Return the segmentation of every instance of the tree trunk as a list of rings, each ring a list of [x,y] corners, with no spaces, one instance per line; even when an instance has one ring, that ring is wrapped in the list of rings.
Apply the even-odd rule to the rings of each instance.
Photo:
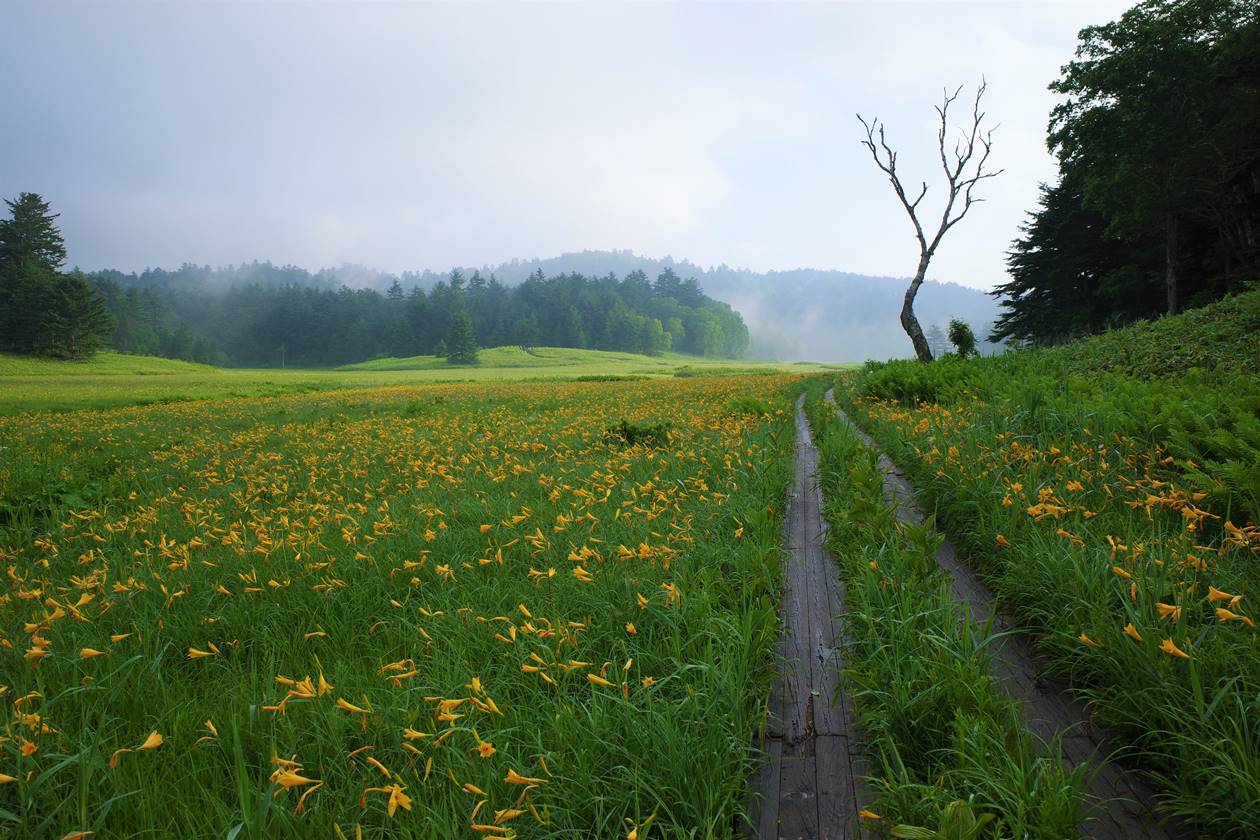
[[[1165,280],[1167,299],[1167,315],[1177,315],[1180,310],[1180,304],[1178,290],[1177,263],[1177,245],[1178,221],[1175,215],[1170,213],[1166,218],[1166,263]]]
[[[923,362],[933,362],[933,353],[913,310],[913,304],[918,291],[923,282],[930,256],[926,254],[921,257],[915,276],[905,294],[903,306],[900,317],[903,328],[912,341],[918,359]]]

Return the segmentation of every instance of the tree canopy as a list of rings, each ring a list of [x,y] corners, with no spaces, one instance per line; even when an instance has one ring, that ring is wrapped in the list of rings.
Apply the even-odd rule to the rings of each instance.
[[[66,249],[49,204],[38,194],[23,192],[14,200],[6,200],[11,218],[0,220],[0,351],[77,359],[89,356],[105,343],[114,326],[108,307],[92,286],[79,276],[62,274],[60,270],[66,259]]]
[[[1215,300],[1260,274],[1260,8],[1248,0],[1145,0],[1111,23],[1082,29],[1076,56],[1050,88],[1065,97],[1052,113],[1047,144],[1060,160],[1060,182],[1043,186],[1041,201],[1009,254],[1010,281],[997,289],[1006,311],[994,328],[994,337],[1047,343],[1131,320]]]

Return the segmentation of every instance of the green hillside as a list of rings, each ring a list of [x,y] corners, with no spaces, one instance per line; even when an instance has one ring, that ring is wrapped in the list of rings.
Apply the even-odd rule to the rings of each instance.
[[[1144,322],[1039,352],[1042,357],[1078,374],[1113,370],[1140,377],[1179,376],[1192,369],[1219,372],[1255,373],[1260,370],[1260,288],[1175,316]]]
[[[632,363],[639,365],[655,362],[665,364],[665,356],[650,357],[632,353],[557,347],[524,348],[519,346],[504,346],[479,350],[477,368],[524,368],[586,366],[622,365]],[[443,356],[419,355],[405,358],[382,358],[341,366],[337,370],[353,371],[457,370],[464,366],[450,365]],[[671,353],[671,358],[692,360],[692,358]]]
[[[0,354],[0,376],[85,376],[201,374],[216,372],[216,368],[206,365],[174,359],[109,352],[102,352],[89,359],[72,361],[5,354]]]

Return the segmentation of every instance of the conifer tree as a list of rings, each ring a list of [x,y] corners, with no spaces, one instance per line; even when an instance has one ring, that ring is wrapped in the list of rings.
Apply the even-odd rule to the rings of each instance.
[[[467,312],[462,310],[454,316],[451,330],[447,340],[447,359],[449,363],[461,365],[475,365],[478,360],[478,347],[471,319]]]

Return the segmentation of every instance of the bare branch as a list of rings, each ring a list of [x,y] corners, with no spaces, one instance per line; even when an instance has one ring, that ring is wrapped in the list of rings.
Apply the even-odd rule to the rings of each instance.
[[[857,118],[865,130],[866,140],[860,142],[868,149],[877,166],[887,175],[896,195],[910,218],[915,229],[916,236],[922,247],[926,247],[926,239],[916,211],[928,188],[927,182],[923,182],[921,191],[914,201],[909,200],[896,170],[896,154],[887,143],[883,124],[877,118],[873,118],[869,123],[858,113]],[[875,134],[878,133],[878,147],[876,143]]]
[[[977,88],[969,126],[961,127],[951,150],[947,148],[950,108],[962,93],[962,85],[951,93],[947,88],[943,91],[941,104],[935,107],[939,120],[937,143],[940,163],[945,179],[945,204],[934,235],[928,240],[917,213],[920,204],[928,191],[928,183],[923,181],[918,195],[911,202],[897,172],[897,153],[888,145],[883,124],[876,118],[868,122],[859,113],[857,117],[865,131],[866,139],[862,141],[878,167],[884,172],[912,223],[920,246],[920,256],[917,271],[907,291],[900,319],[921,360],[931,361],[932,354],[913,310],[914,298],[924,279],[929,262],[945,234],[965,217],[972,206],[984,200],[974,194],[979,182],[998,176],[1005,170],[986,171],[992,148],[992,136],[997,127],[983,128],[986,114],[980,107],[988,84],[983,78]]]

